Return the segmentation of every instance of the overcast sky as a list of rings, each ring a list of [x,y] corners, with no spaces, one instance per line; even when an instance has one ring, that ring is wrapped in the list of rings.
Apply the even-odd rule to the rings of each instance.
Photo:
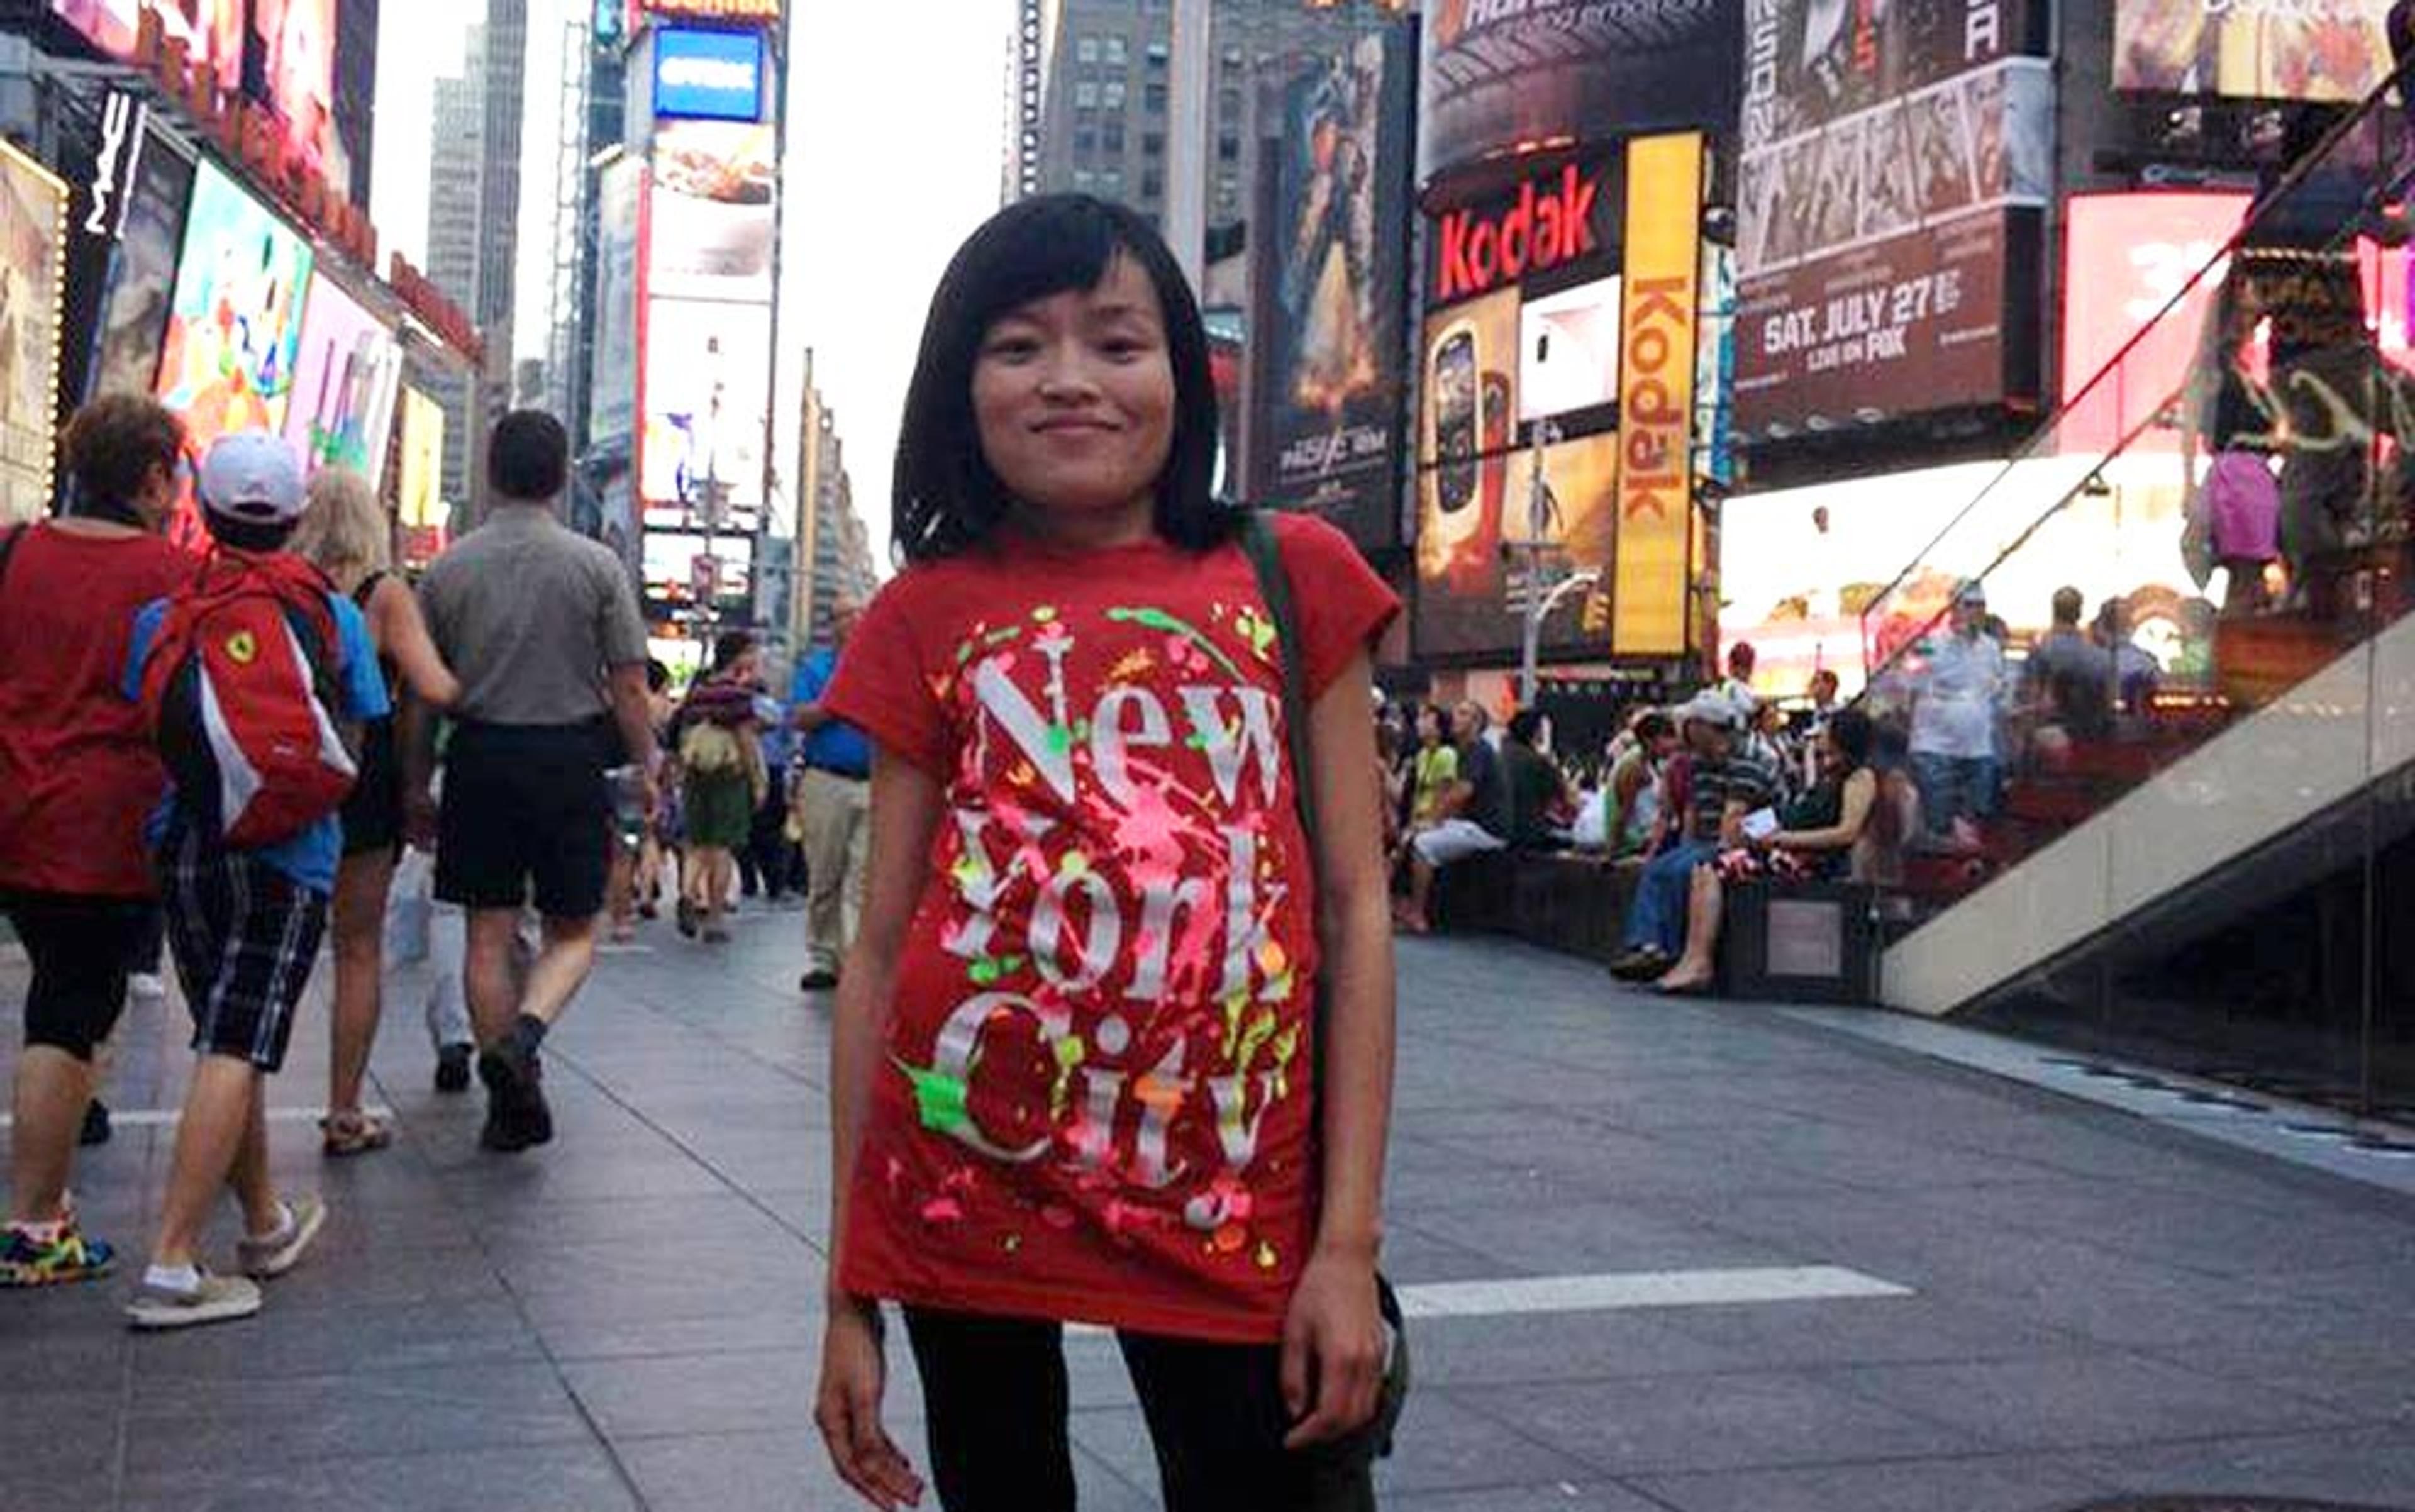
[[[1013,0],[794,0],[785,213],[779,437],[783,477],[790,476],[804,348],[814,348],[816,379],[837,412],[858,507],[878,544],[888,537],[888,482],[897,421],[930,293],[953,249],[998,203]],[[466,28],[485,15],[484,0],[390,0],[382,7],[373,215],[385,245],[424,265],[433,78],[458,74]],[[518,351],[540,353],[552,193],[550,135],[564,0],[530,0],[529,113],[525,140]]]

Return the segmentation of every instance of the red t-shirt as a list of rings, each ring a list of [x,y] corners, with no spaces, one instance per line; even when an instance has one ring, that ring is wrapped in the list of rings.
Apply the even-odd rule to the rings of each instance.
[[[940,779],[948,805],[902,959],[853,1182],[840,1279],[851,1291],[961,1310],[1082,1321],[1184,1337],[1247,1342],[1275,1341],[1312,1238],[1312,858],[1297,816],[1282,713],[1280,651],[1249,560],[1236,544],[1195,555],[1162,543],[1069,553],[1018,538],[907,572],[879,593],[848,645],[826,703],[892,754]],[[1312,517],[1281,516],[1277,533],[1295,589],[1309,696],[1320,695],[1398,611],[1397,600],[1340,533]]]
[[[147,897],[155,891],[143,836],[144,823],[165,790],[168,781],[138,707],[121,693],[135,615],[144,604],[168,594],[189,577],[197,560],[158,536],[85,536],[44,524],[29,527],[0,573],[0,888],[112,897]]]

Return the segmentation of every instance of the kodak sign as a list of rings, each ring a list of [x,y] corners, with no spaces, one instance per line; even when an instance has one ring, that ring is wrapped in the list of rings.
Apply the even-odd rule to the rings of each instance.
[[[1610,614],[1612,651],[1619,656],[1671,657],[1686,654],[1691,528],[1690,464],[1700,265],[1700,223],[1704,174],[1702,136],[1689,133],[1634,140],[1628,147],[1615,561]]]
[[[1469,208],[1446,213],[1435,227],[1432,305],[1452,304],[1515,284],[1528,275],[1559,267],[1597,253],[1600,245],[1592,222],[1599,184],[1575,163],[1567,164],[1557,174],[1524,181],[1513,201],[1485,208]]]

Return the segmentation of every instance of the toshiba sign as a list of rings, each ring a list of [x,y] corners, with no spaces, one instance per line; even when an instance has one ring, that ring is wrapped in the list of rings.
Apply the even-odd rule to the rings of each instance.
[[[1516,285],[1529,276],[1568,266],[1600,253],[1605,241],[1595,220],[1601,201],[1599,170],[1573,162],[1522,182],[1513,195],[1483,204],[1447,212],[1437,219],[1431,241],[1430,306],[1447,306]]]

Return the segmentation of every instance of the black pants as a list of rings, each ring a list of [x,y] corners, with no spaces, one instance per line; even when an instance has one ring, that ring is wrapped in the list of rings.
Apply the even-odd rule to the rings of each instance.
[[[1282,1447],[1291,1424],[1281,1395],[1277,1347],[1220,1344],[1123,1332],[1118,1338],[1154,1444],[1167,1512],[1373,1512],[1369,1465]],[[1073,1512],[1076,1497],[1068,1429],[1069,1390],[1058,1324],[950,1313],[908,1308],[908,1332],[924,1390],[932,1475],[944,1512]]]
[[[146,939],[158,940],[158,906],[150,901],[53,893],[19,892],[0,898],[0,906],[16,929],[33,969],[24,1009],[25,1043],[52,1047],[89,1063],[98,1044],[108,1038],[124,1008],[129,970],[145,969],[138,959]]]

